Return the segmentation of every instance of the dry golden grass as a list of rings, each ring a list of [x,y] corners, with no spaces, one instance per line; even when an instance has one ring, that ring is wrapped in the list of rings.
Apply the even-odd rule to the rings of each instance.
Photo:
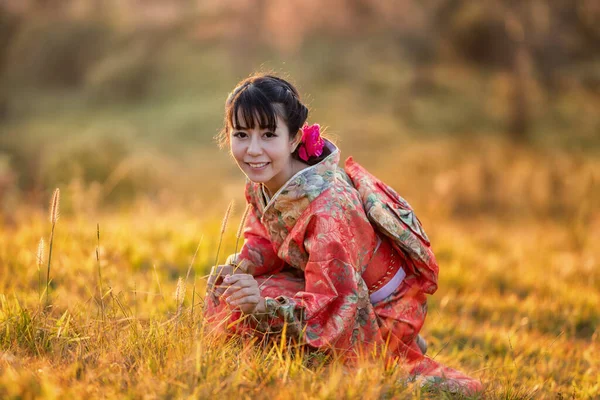
[[[350,370],[337,363],[325,365],[322,358],[275,346],[264,348],[216,337],[201,329],[205,280],[219,244],[221,210],[199,216],[180,206],[166,208],[141,199],[135,211],[64,214],[56,224],[50,285],[52,308],[40,308],[40,237],[46,237],[51,229],[43,212],[23,205],[14,210],[11,224],[0,221],[0,398],[213,398],[373,398],[452,397],[447,393],[427,394],[404,382],[401,370],[374,363]],[[397,170],[381,168],[378,174],[395,185],[417,208],[440,263],[440,290],[430,298],[430,312],[422,333],[429,343],[429,356],[481,379],[487,387],[485,398],[596,398],[600,396],[600,246],[600,216],[598,203],[598,162],[560,153],[554,159],[523,149],[481,147],[479,154],[456,153],[451,145],[412,147],[412,151],[398,150],[404,174],[399,179]],[[231,254],[236,248],[236,232],[225,232],[221,254]],[[509,163],[498,155],[500,151],[511,151],[514,156]],[[436,168],[422,161],[423,156],[436,158]],[[103,230],[100,244],[98,221]],[[238,221],[241,215],[231,215],[232,221]]]

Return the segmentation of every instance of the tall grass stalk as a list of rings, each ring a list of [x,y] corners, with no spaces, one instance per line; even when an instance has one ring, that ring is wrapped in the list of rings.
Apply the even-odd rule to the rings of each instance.
[[[185,279],[186,283],[189,277],[192,268],[199,250],[203,237],[202,235],[201,237],[193,257],[188,268]],[[192,306],[191,310],[192,322],[193,324],[194,316],[194,303],[195,299],[196,281],[196,274],[194,270],[194,281],[192,293]]]
[[[53,244],[54,232],[56,223],[59,217],[60,190],[57,187],[54,192],[50,208],[50,221],[52,225],[50,237],[49,242],[49,251],[47,268],[46,291],[46,304],[49,305],[50,304],[49,297],[49,291],[50,273]]]
[[[229,204],[222,221],[219,240],[216,255],[214,264],[214,268],[217,268],[219,264],[218,263],[220,251],[224,235],[230,215],[232,211],[234,203],[232,200]],[[214,292],[215,285],[220,277],[221,273],[220,269],[217,270],[217,275],[210,288],[210,293],[214,301],[218,304],[219,302]]]
[[[174,296],[176,301],[177,306],[176,319],[176,331],[178,331],[183,305],[185,299],[186,291],[186,287],[185,280],[179,276]]]
[[[97,239],[96,254],[98,274],[98,282],[99,298],[101,311],[102,315],[102,320],[104,324],[105,320],[105,311],[103,299],[103,288],[102,281],[101,266],[99,258],[99,249],[100,245],[99,244],[100,236],[99,227],[99,223],[97,223]]]
[[[220,250],[222,244],[224,233],[225,233],[229,218],[233,208],[234,203],[232,200],[229,204],[222,221],[219,240],[216,256],[215,261],[215,266],[218,265],[218,262]]]
[[[156,279],[159,291],[159,293],[162,299],[164,300],[164,295],[163,295],[161,286],[156,267],[156,264],[153,264],[154,273],[155,275],[155,279]]]
[[[239,241],[243,233],[243,229],[245,225],[245,222],[251,206],[250,204],[247,204],[239,224],[238,229],[236,233],[236,238],[234,255],[235,259],[233,263],[234,266],[235,264],[234,273],[239,268],[238,255],[237,256],[238,251]]]
[[[196,274],[194,274],[194,280],[192,290],[192,298],[191,317],[191,323],[193,327],[195,320],[194,308],[195,310],[195,303],[196,283]]]
[[[37,257],[38,283],[38,301],[41,301],[42,296],[41,293],[41,270],[43,262],[44,246],[44,241],[41,237],[38,245],[37,256]]]

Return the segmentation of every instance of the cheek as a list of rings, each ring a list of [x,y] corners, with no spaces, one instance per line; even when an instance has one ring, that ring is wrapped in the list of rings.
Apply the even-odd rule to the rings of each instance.
[[[243,159],[244,151],[243,146],[242,146],[238,144],[234,144],[232,143],[230,147],[230,152],[235,159],[237,160],[241,160]]]
[[[279,164],[284,163],[291,157],[291,153],[285,143],[277,143],[265,149],[265,151],[269,156],[272,162]]]

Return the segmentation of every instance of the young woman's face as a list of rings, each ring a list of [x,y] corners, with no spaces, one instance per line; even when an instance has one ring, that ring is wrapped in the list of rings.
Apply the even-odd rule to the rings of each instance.
[[[257,183],[262,183],[268,188],[272,195],[294,174],[297,167],[297,161],[290,156],[296,147],[296,142],[291,138],[287,125],[279,115],[277,115],[275,133],[267,129],[262,129],[257,125],[252,129],[230,129],[230,150],[239,167],[250,180]]]

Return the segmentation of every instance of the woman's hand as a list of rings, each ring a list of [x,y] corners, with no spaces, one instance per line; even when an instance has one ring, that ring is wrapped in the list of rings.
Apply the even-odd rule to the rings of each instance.
[[[223,281],[224,285],[229,285],[229,287],[225,290],[221,296],[231,307],[238,308],[245,314],[256,314],[266,312],[265,299],[261,296],[259,287],[257,282],[251,274],[234,274],[232,275],[227,275]]]
[[[207,295],[210,295],[215,303],[219,304],[218,298],[225,291],[225,287],[223,287],[223,280],[225,276],[233,273],[235,266],[231,265],[219,265],[213,267],[207,282]]]

